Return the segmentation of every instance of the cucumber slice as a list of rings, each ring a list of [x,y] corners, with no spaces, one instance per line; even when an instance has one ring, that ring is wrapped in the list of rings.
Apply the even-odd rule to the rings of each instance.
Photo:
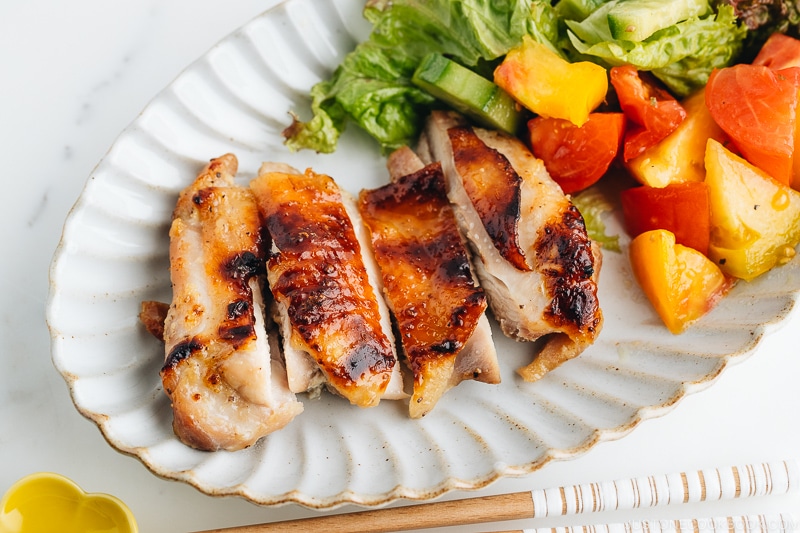
[[[438,99],[484,126],[511,134],[516,134],[521,120],[521,114],[516,103],[511,96],[498,86],[489,80],[438,53],[431,53],[424,58],[413,75],[412,82]]]
[[[706,14],[710,8],[707,0],[621,0],[608,12],[608,23],[612,35],[615,39],[635,41],[642,41],[657,31],[692,17]]]

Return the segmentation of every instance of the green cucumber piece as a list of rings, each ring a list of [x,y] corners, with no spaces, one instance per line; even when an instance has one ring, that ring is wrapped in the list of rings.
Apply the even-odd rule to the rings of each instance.
[[[501,88],[489,80],[438,53],[430,53],[422,60],[412,77],[412,83],[429,93],[436,98],[484,126],[511,134],[516,134],[521,120],[521,114],[514,99]]]
[[[705,15],[710,9],[708,0],[621,0],[608,12],[608,22],[612,36],[616,39],[634,41],[643,41],[657,31],[692,17]]]

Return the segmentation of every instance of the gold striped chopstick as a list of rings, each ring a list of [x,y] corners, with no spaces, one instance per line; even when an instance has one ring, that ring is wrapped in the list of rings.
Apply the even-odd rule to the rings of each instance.
[[[761,514],[712,518],[708,519],[697,518],[674,520],[654,520],[585,526],[569,527],[538,528],[508,531],[497,531],[491,533],[795,533],[800,527],[796,518],[789,514]]]
[[[247,526],[202,531],[197,533],[276,533],[346,531],[350,533],[377,533],[511,520],[574,515],[601,511],[626,510],[674,504],[721,500],[784,493],[800,488],[800,465],[796,460],[792,460],[642,477],[606,482],[584,484],[501,495],[405,506]]]

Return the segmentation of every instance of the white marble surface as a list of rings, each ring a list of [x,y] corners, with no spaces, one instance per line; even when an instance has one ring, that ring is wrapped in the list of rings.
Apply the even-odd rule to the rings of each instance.
[[[1,272],[2,316],[0,320],[0,493],[22,476],[37,471],[56,471],[73,479],[87,491],[112,493],[129,504],[143,533],[190,531],[317,515],[315,511],[292,505],[275,508],[260,507],[236,498],[211,498],[182,483],[163,480],[150,473],[139,461],[113,451],[93,424],[81,417],[72,406],[65,383],[52,366],[44,313],[48,290],[48,267],[66,216],[91,171],[120,132],[156,94],[187,65],[230,32],[273,4],[276,0],[241,0],[225,3],[196,0],[109,2],[98,0],[3,0],[0,6],[0,145],[5,162]],[[796,309],[789,321],[773,332],[752,356],[725,371],[710,388],[687,397],[663,417],[646,421],[620,440],[603,443],[577,459],[552,464],[525,478],[503,480],[477,493],[446,495],[447,499],[754,462],[800,458],[800,386],[800,350],[798,344],[800,313]],[[537,521],[507,522],[449,529],[461,531],[480,531],[642,519],[665,519],[757,513],[795,512],[800,519],[800,494],[697,505],[663,507],[656,510]]]

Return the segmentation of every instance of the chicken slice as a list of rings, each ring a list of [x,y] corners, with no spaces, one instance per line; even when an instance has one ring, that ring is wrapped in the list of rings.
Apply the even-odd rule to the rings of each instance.
[[[428,413],[447,390],[468,378],[491,383],[499,383],[500,377],[495,350],[485,315],[486,295],[476,284],[465,246],[458,231],[452,210],[447,200],[441,166],[436,162],[415,172],[394,178],[391,183],[376,189],[361,191],[359,198],[359,210],[371,231],[374,251],[383,279],[384,291],[396,321],[407,363],[413,374],[413,394],[408,407],[411,418],[418,418]],[[410,165],[389,158],[390,172],[403,171]],[[474,336],[479,324],[487,329]]]
[[[472,334],[459,352],[456,358],[454,372],[451,381],[453,386],[467,379],[471,379],[487,383],[499,383],[501,378],[490,324],[484,312],[479,319]],[[421,157],[408,146],[404,146],[390,153],[387,159],[387,167],[392,183],[404,176],[422,170],[425,165]],[[474,273],[469,247],[465,246],[465,250],[468,256],[470,267]],[[473,276],[476,287],[479,281]],[[449,207],[452,215],[452,206]]]
[[[322,383],[354,404],[363,407],[375,406],[383,398],[392,399],[405,398],[388,308],[381,295],[380,277],[371,249],[367,230],[360,218],[354,200],[338,187],[331,177],[308,170],[302,174],[286,165],[265,164],[250,185],[256,197],[266,228],[273,240],[273,247],[267,263],[267,272],[281,328],[289,382],[296,392],[313,389]]]
[[[238,163],[231,153],[210,161],[191,185],[181,192],[174,213],[170,233],[170,269],[173,288],[173,299],[164,323],[165,362],[160,373],[165,391],[172,403],[174,431],[184,443],[202,450],[238,450],[252,445],[260,438],[283,427],[304,409],[289,388],[278,351],[271,350],[262,292],[265,254],[260,232],[261,223],[254,197],[250,189],[235,185],[234,178]]]
[[[499,383],[501,378],[490,324],[484,312],[479,319],[472,334],[459,352],[456,358],[454,372],[451,381],[453,386],[462,381],[472,379],[487,383]],[[392,183],[404,176],[422,170],[425,165],[420,155],[408,146],[404,146],[391,152],[387,158],[387,167]],[[471,259],[469,247],[464,247],[470,261],[470,267],[474,271]],[[418,149],[429,156],[429,152],[420,144]],[[419,141],[425,142],[424,135]],[[474,284],[479,285],[476,278]]]
[[[490,307],[505,334],[518,340],[531,341],[547,336],[544,346],[531,363],[517,371],[525,380],[534,381],[565,361],[578,355],[594,342],[602,327],[603,319],[597,296],[597,280],[601,261],[599,248],[588,238],[582,215],[547,173],[543,164],[518,140],[498,132],[470,127],[457,113],[436,111],[432,113],[427,123],[420,152],[424,159],[441,161],[446,178],[449,196],[462,232],[474,251],[476,274],[488,296]]]

